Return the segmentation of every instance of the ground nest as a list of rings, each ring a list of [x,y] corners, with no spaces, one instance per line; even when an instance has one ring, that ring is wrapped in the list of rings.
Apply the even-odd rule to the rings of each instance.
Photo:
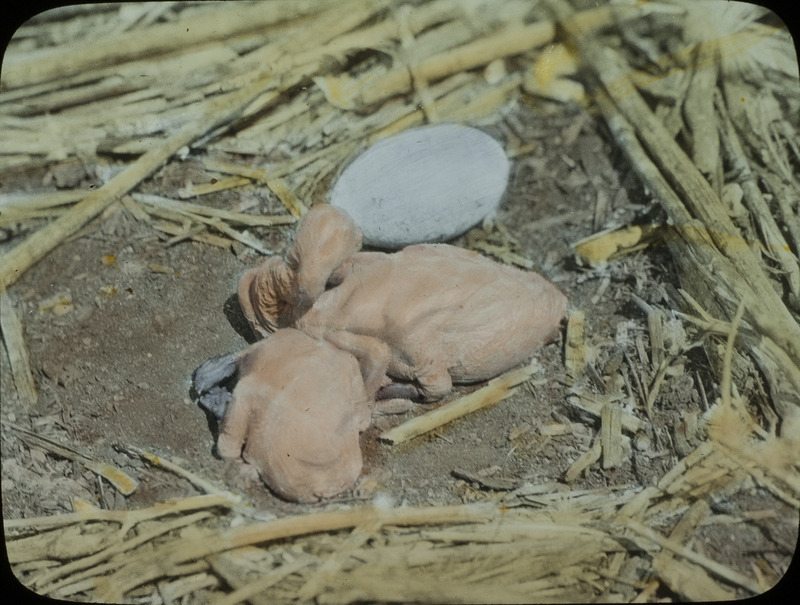
[[[597,3],[588,1],[320,2],[116,4],[68,7],[38,16],[18,29],[4,58],[0,91],[0,262],[2,493],[6,546],[14,576],[36,593],[78,601],[143,603],[406,602],[477,602],[725,600],[763,593],[785,576],[796,547],[800,504],[800,264],[798,123],[800,90],[792,38],[775,16],[755,6],[716,2]],[[499,213],[450,243],[547,276],[569,296],[570,313],[561,338],[539,350],[529,364],[486,384],[458,388],[443,404],[462,411],[446,418],[438,404],[378,418],[362,436],[365,472],[353,493],[314,506],[284,502],[235,464],[214,457],[215,426],[191,400],[190,373],[208,357],[243,349],[252,338],[233,296],[237,277],[266,254],[283,254],[297,221],[312,203],[322,203],[342,165],[371,143],[413,126],[441,122],[472,124],[500,141],[513,165]]]

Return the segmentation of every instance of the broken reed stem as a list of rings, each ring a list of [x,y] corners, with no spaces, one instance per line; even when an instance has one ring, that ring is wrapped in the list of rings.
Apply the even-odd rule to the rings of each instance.
[[[645,397],[646,411],[648,418],[652,418],[652,411],[659,394],[665,378],[672,364],[676,361],[690,349],[684,348],[681,352],[666,359],[663,359],[657,369],[654,377]],[[697,345],[693,345],[692,348]]]
[[[718,305],[732,314],[731,300],[744,300],[747,309],[748,320],[787,354],[773,359],[781,367],[787,360],[791,365],[784,370],[787,375],[796,375],[800,364],[800,328],[779,296],[752,251],[737,244],[742,238],[728,215],[723,203],[677,143],[653,114],[631,80],[627,67],[616,52],[602,45],[589,33],[576,27],[569,19],[570,9],[560,0],[550,0],[549,4],[560,17],[567,34],[579,50],[583,61],[591,68],[602,85],[595,93],[595,99],[610,128],[644,182],[653,192],[679,229],[677,233],[686,245],[675,251],[674,256],[679,263],[688,263],[689,270],[684,272],[683,279],[692,281],[692,286],[703,298],[714,297]],[[709,289],[708,282],[717,283],[717,288]]]
[[[0,286],[8,286],[18,279],[24,272],[98,215],[108,206],[133,188],[163,165],[175,153],[216,127],[233,119],[274,83],[274,76],[261,77],[245,88],[208,102],[201,119],[190,122],[166,140],[161,147],[148,151],[127,168],[96,190],[90,193],[70,210],[56,220],[40,229],[0,258]]]
[[[165,211],[168,218],[175,214],[205,226],[211,227],[233,240],[238,241],[252,248],[262,254],[268,255],[272,252],[267,250],[258,239],[246,232],[239,232],[228,226],[220,217],[239,222],[244,220],[251,224],[268,225],[287,224],[295,220],[291,217],[258,217],[251,215],[246,215],[205,207],[199,207],[203,215],[194,212],[195,205],[166,198],[159,196],[133,193],[130,197],[137,201],[151,207],[156,214]],[[181,239],[193,237],[192,231],[185,228],[176,233],[177,238],[173,238],[172,243]],[[241,219],[242,216],[250,216],[252,219]]]
[[[342,55],[354,49],[377,48],[398,37],[398,28],[396,20],[392,18],[386,18],[375,24],[348,32],[348,35],[335,38],[326,44],[322,50],[326,54],[332,56]],[[440,22],[453,21],[458,15],[451,0],[434,0],[423,4],[415,6],[409,17],[408,23],[411,33],[415,34]],[[310,52],[304,49],[300,53],[301,62],[304,54]]]
[[[572,36],[581,49],[582,57],[595,71],[605,87],[605,91],[597,91],[596,98],[613,132],[619,136],[625,128],[632,130],[623,145],[634,166],[680,228],[677,232],[688,245],[689,253],[709,262],[716,270],[707,277],[724,285],[723,292],[715,292],[723,308],[730,308],[729,298],[740,293],[746,303],[749,319],[786,350],[796,364],[800,364],[800,329],[772,285],[752,251],[737,244],[742,238],[728,216],[722,203],[699,172],[651,111],[631,83],[617,53],[574,31]],[[701,220],[704,234],[683,227],[694,222],[687,207]],[[658,166],[654,166],[645,152],[636,150],[639,137]],[[625,115],[635,126],[635,130],[629,125],[622,127]],[[699,272],[704,271],[702,263],[693,262]],[[701,252],[699,246],[708,247]]]
[[[703,567],[719,578],[746,589],[753,594],[759,594],[761,591],[756,582],[748,577],[690,549],[679,542],[663,537],[637,520],[630,519],[627,524],[629,528],[660,546],[686,559]]]
[[[514,387],[530,378],[532,371],[528,366],[505,374],[491,381],[484,387],[470,394],[445,404],[434,410],[412,419],[380,435],[381,440],[395,445],[429,432],[454,420],[478,410],[493,405],[506,398],[514,392]]]
[[[740,323],[745,309],[744,300],[739,303],[733,319],[731,323],[723,358],[723,367],[720,385],[722,404],[727,407],[730,407],[732,403],[732,361],[734,349],[734,344]]]
[[[570,466],[565,473],[564,480],[568,483],[570,483],[579,477],[581,473],[599,460],[602,454],[602,444],[600,436],[596,436],[592,446],[577,459]]]
[[[354,527],[358,525],[383,526],[410,526],[452,523],[483,523],[495,517],[498,511],[494,505],[474,504],[461,505],[412,507],[403,507],[387,510],[372,506],[349,509],[317,512],[284,518],[229,530],[220,536],[222,543],[215,552],[307,534],[335,531]]]
[[[692,563],[687,563],[666,550],[652,556],[652,566],[657,575],[677,594],[689,601],[723,601],[735,599],[735,593],[721,585],[703,569]],[[705,500],[697,500],[689,508],[670,533],[668,539],[677,543],[684,543],[692,538],[698,526],[710,511],[710,507]]]
[[[721,172],[720,136],[713,104],[719,67],[719,48],[715,39],[698,44],[691,84],[688,88],[684,102],[684,113],[686,117],[687,127],[692,136],[692,160],[700,172],[712,181],[715,190],[718,195],[722,185],[716,178]]]
[[[576,380],[585,372],[587,361],[587,346],[585,332],[585,314],[582,310],[576,309],[571,309],[568,313],[568,318],[566,334],[565,355],[565,365],[569,379]]]
[[[88,469],[106,479],[123,495],[129,495],[138,487],[138,483],[135,479],[116,467],[100,460],[73,446],[62,444],[22,427],[3,421],[2,425],[18,433],[22,439],[35,446],[46,450],[61,457],[81,463]]]
[[[147,205],[172,210],[197,220],[197,214],[203,217],[220,219],[235,224],[250,226],[271,226],[292,224],[297,221],[294,217],[283,215],[273,215],[269,216],[248,214],[220,209],[207,206],[174,200],[166,197],[155,195],[134,193],[130,196],[135,200]]]
[[[411,68],[417,78],[429,83],[453,74],[462,72],[487,64],[496,59],[517,54],[552,41],[555,35],[555,25],[551,22],[537,22],[526,26],[514,25],[497,32],[486,38],[469,43],[428,58],[419,64]],[[371,78],[360,86],[356,95],[356,101],[358,105],[366,106],[371,105],[395,95],[404,94],[413,88],[413,80],[410,69],[404,66],[393,70],[375,78]]]
[[[36,404],[38,397],[36,386],[31,369],[27,347],[24,336],[23,324],[4,286],[0,285],[0,329],[9,360],[12,377],[20,401],[23,405],[32,406]]]
[[[679,482],[680,478],[684,476],[688,469],[715,453],[714,445],[708,441],[704,441],[693,451],[679,462],[659,480],[656,487],[663,492],[670,493],[674,485]]]
[[[495,60],[515,55],[552,42],[556,34],[556,24],[552,21],[540,21],[526,25],[513,24],[485,37],[427,58],[416,65],[399,67],[377,77],[372,78],[360,85],[356,94],[356,102],[361,105],[370,105],[398,94],[403,94],[413,89],[415,79],[429,84],[450,75],[467,71],[490,63]],[[632,8],[615,9],[606,6],[576,13],[571,18],[583,28],[596,29],[610,24],[617,18],[640,9]]]
[[[222,237],[207,232],[204,226],[197,227],[196,230],[191,229],[187,230],[171,223],[163,221],[151,221],[151,226],[157,230],[172,236],[166,243],[167,247],[184,240],[188,239],[226,249],[230,248],[232,243],[230,238]]]
[[[294,194],[286,182],[281,178],[270,178],[265,183],[270,190],[274,193],[294,217],[299,218],[303,216],[307,211],[305,204]]]
[[[727,161],[738,174],[736,181],[741,184],[744,202],[749,210],[752,218],[758,223],[763,243],[767,253],[776,259],[785,273],[790,292],[796,305],[800,299],[800,265],[797,257],[792,252],[782,232],[759,187],[731,118],[721,92],[716,88],[714,92],[715,106],[721,115],[720,134]],[[784,224],[792,236],[795,232],[795,218],[784,216]],[[796,248],[800,242],[800,238],[792,238]],[[775,199],[782,200],[783,196],[778,195]]]
[[[243,177],[237,177],[233,177],[221,178],[210,182],[195,185],[190,183],[186,188],[179,191],[179,197],[182,199],[188,199],[223,191],[235,189],[249,185],[251,181]]]
[[[167,522],[155,524],[147,530],[126,541],[118,542],[91,555],[70,562],[64,565],[45,572],[34,578],[32,583],[42,593],[47,594],[59,586],[73,581],[73,574],[79,571],[92,569],[116,555],[133,549],[171,531],[193,524],[201,520],[211,517],[211,512],[202,511]],[[119,567],[125,564],[120,560]]]
[[[299,161],[299,167],[294,161],[287,170],[274,170],[269,173],[263,169],[255,169],[225,161],[212,158],[208,158],[204,161],[207,168],[222,172],[237,175],[257,181],[267,186],[276,196],[292,215],[288,217],[273,217],[276,219],[281,218],[282,222],[275,222],[271,224],[286,224],[294,222],[308,211],[306,206],[279,175],[301,168],[318,157],[322,157],[334,153],[330,147],[313,154],[305,154]],[[338,144],[337,150],[342,148],[342,144]]]
[[[602,410],[601,417],[601,424],[600,439],[603,457],[602,465],[604,469],[613,468],[618,466],[622,463],[624,453],[622,441],[621,424],[621,409],[613,402],[607,401]]]
[[[216,40],[226,40],[249,33],[263,32],[277,23],[299,18],[313,11],[319,10],[319,0],[292,0],[274,1],[268,3],[242,4],[232,11],[230,7],[221,6],[215,10],[202,12],[191,18],[182,18],[171,22],[139,28],[98,39],[93,35],[79,42],[70,44],[69,52],[65,53],[62,47],[54,48],[30,55],[10,56],[3,72],[3,84],[6,89],[18,88],[76,74],[99,65],[110,65],[166,53],[181,51],[196,45],[207,45]]]
[[[131,445],[120,445],[119,448],[126,450],[137,455],[154,466],[165,469],[179,476],[183,477],[198,488],[208,494],[213,494],[225,496],[232,501],[240,499],[231,493],[218,487],[212,483],[164,457]]]
[[[568,397],[568,403],[599,418],[606,403],[605,396],[595,396],[588,392],[583,392],[579,394]],[[634,435],[642,429],[642,421],[634,415],[621,409],[621,413],[620,420],[622,429]]]
[[[250,599],[260,594],[267,589],[281,581],[286,577],[303,569],[308,566],[314,561],[314,557],[302,557],[290,562],[282,564],[277,568],[262,576],[248,581],[245,585],[237,589],[216,601],[216,605],[234,605]]]
[[[343,566],[356,550],[360,548],[380,530],[380,524],[356,526],[344,542],[320,564],[311,576],[297,592],[297,598],[303,602],[312,601],[325,587],[326,582],[331,578],[341,572]]]
[[[56,528],[89,521],[105,521],[116,522],[130,527],[144,520],[151,520],[167,515],[200,509],[218,507],[229,507],[239,501],[231,499],[229,494],[217,493],[162,501],[143,509],[123,510],[108,510],[95,507],[82,507],[74,513],[50,516],[13,519],[3,519],[5,529],[21,529],[28,528],[45,529]]]
[[[452,506],[412,507],[387,510],[372,507],[318,512],[274,520],[223,531],[207,530],[204,535],[190,538],[179,538],[155,552],[150,551],[131,556],[123,567],[114,573],[97,579],[97,596],[102,599],[115,602],[120,601],[129,590],[162,576],[175,566],[213,554],[246,546],[304,535],[342,530],[367,523],[371,524],[409,526],[450,523],[478,523],[487,521],[497,516],[497,508],[492,505],[469,504]]]
[[[754,344],[753,353],[767,358],[789,378],[796,388],[800,388],[800,368],[798,362],[800,351],[800,338],[795,334],[798,330],[792,319],[787,319],[788,310],[777,297],[769,281],[762,273],[760,279],[766,281],[758,295],[739,276],[747,263],[739,265],[717,250],[710,231],[703,223],[693,218],[679,197],[666,181],[638,140],[637,131],[617,110],[605,91],[600,89],[595,92],[595,97],[609,127],[636,170],[679,228],[674,231],[682,246],[675,250],[674,257],[698,275],[684,274],[685,289],[690,289],[707,303],[715,299],[720,307],[732,311],[730,301],[737,298],[744,301],[752,318],[752,322],[762,335],[761,342]],[[717,283],[718,287],[709,290],[708,282]],[[746,250],[742,254],[752,254]],[[759,266],[755,271],[762,272]]]
[[[71,204],[78,201],[83,198],[87,193],[83,190],[59,190],[55,191],[35,192],[27,192],[15,194],[10,194],[4,198],[0,208],[3,215],[10,212],[22,214],[33,211],[47,211],[59,206]]]
[[[270,255],[274,253],[262,245],[260,241],[245,232],[240,232],[233,229],[218,219],[203,219],[202,221],[230,238],[248,246],[260,253],[264,255]]]

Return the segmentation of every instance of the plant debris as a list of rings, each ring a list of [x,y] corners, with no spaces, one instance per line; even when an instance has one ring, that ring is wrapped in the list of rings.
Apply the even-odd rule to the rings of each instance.
[[[759,6],[721,2],[598,3],[580,0],[482,2],[361,0],[251,3],[188,2],[71,6],[41,14],[20,28],[5,54],[0,92],[0,268],[2,491],[6,545],[13,571],[24,585],[51,598],[130,603],[423,602],[732,600],[764,592],[779,582],[795,552],[800,511],[800,282],[798,64],[787,29]],[[326,197],[345,165],[372,143],[415,126],[445,122],[477,127],[501,143],[511,163],[508,188],[496,215],[452,243],[545,275],[567,293],[572,310],[562,340],[540,349],[529,364],[476,389],[460,386],[433,411],[417,405],[378,418],[362,438],[366,472],[352,493],[314,506],[279,500],[242,467],[213,457],[216,425],[191,403],[189,375],[204,358],[244,347],[254,338],[232,298],[237,276],[262,255],[283,255],[296,221]]]

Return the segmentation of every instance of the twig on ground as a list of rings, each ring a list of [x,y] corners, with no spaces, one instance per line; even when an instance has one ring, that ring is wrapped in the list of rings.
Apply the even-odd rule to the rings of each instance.
[[[85,467],[106,479],[123,495],[130,495],[137,488],[138,483],[135,479],[116,467],[100,460],[73,445],[67,445],[59,443],[29,430],[3,420],[2,425],[19,434],[21,438],[29,443],[42,448],[56,455],[82,463]]]
[[[517,370],[512,371],[490,381],[486,386],[470,394],[443,405],[432,411],[412,419],[401,425],[382,434],[381,440],[394,444],[398,444],[431,431],[456,419],[483,408],[494,405],[514,393],[514,387],[530,378],[532,370],[526,366]]]
[[[213,494],[225,496],[232,501],[238,501],[240,498],[229,492],[220,488],[207,480],[173,462],[162,456],[157,455],[151,452],[135,446],[124,444],[118,444],[117,448],[137,455],[146,461],[157,467],[163,468],[179,476],[183,477],[207,494]]]

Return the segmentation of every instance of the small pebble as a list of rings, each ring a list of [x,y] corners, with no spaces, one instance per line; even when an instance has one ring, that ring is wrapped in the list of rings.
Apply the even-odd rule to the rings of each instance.
[[[503,147],[494,139],[478,129],[456,124],[441,124],[411,129],[376,143],[346,167],[333,186],[329,199],[330,203],[345,210],[362,229],[365,243],[379,248],[396,249],[414,243],[446,241],[460,235],[496,211],[506,188],[510,165]]]

